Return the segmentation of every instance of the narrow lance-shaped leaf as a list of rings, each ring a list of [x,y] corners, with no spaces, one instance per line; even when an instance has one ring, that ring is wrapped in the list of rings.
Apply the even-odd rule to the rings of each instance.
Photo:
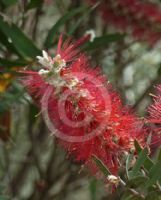
[[[0,18],[0,30],[11,42],[11,43],[14,47],[19,53],[20,55],[26,59],[31,60],[31,58],[36,58],[34,57],[40,54],[40,51],[26,35],[14,24],[8,24],[1,16]]]
[[[93,50],[104,46],[110,43],[118,41],[123,39],[125,35],[116,33],[117,34],[112,34],[104,35],[100,37],[96,37],[93,42],[88,42],[84,45],[83,49],[86,50]]]
[[[66,23],[66,21],[70,20],[70,19],[76,15],[86,11],[89,8],[85,7],[80,7],[78,8],[77,8],[68,12],[56,22],[56,23],[51,29],[49,32],[44,45],[45,47],[49,48],[51,47],[54,40],[54,38],[58,32],[59,28]]]
[[[29,63],[23,60],[16,60],[10,61],[12,60],[4,59],[0,58],[0,67],[8,67],[6,68],[19,67],[17,66],[23,67],[27,65],[28,63],[29,65]]]
[[[161,161],[161,148],[158,149],[157,161]]]
[[[135,148],[138,154],[139,153],[142,151],[142,148],[136,139],[134,142]]]
[[[72,26],[69,31],[68,34],[71,35],[72,35],[83,21],[85,19],[89,16],[89,14],[98,6],[92,6],[94,7],[90,7],[86,9],[86,12],[83,12],[82,16],[80,16],[78,20],[77,19],[77,23],[76,21],[74,25],[72,23]]]
[[[153,165],[154,164],[152,160],[150,159],[148,155],[146,155],[146,159],[144,163],[144,168],[149,171]],[[138,141],[135,140],[134,144],[135,146],[135,148],[138,154],[142,151],[142,148],[138,142]]]
[[[105,165],[99,158],[94,155],[93,155],[92,159],[93,159],[95,163],[100,170],[106,177],[111,174],[107,167]]]
[[[129,177],[129,170],[131,163],[132,160],[134,155],[133,154],[129,154],[127,157],[126,162],[126,172],[128,179]]]
[[[146,148],[142,150],[138,157],[134,166],[133,167],[132,171],[129,173],[129,177],[132,178],[137,176],[141,167],[144,163],[147,157],[146,158],[147,150]]]
[[[75,24],[72,24],[72,26],[69,31],[68,33],[69,35],[73,35],[76,30],[80,25],[83,21],[87,15],[87,14],[91,13],[88,11],[92,11],[90,9],[86,11],[85,14],[80,17]]]
[[[3,51],[6,49],[7,49],[7,51],[15,54],[19,56],[20,56],[19,52],[17,51],[15,47],[11,44],[8,38],[9,37],[5,37],[7,36],[0,30],[0,42],[4,48],[3,48],[2,52]]]
[[[89,199],[93,200],[96,200],[97,196],[96,198],[97,188],[97,180],[93,178],[90,182],[89,188],[90,192],[90,196],[91,198]]]
[[[145,184],[145,188],[147,188],[151,186],[161,179],[161,161],[160,161],[154,165],[151,169],[149,173],[149,179]]]

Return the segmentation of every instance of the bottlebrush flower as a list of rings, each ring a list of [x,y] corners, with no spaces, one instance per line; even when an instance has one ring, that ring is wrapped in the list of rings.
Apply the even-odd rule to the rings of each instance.
[[[149,131],[150,131],[152,136],[151,137],[151,150],[154,151],[157,147],[161,145],[161,85],[159,85],[156,87],[156,91],[157,95],[153,95],[153,100],[154,100],[153,104],[149,106],[148,110],[149,114],[148,121],[150,124],[150,126]]]
[[[99,11],[102,18],[105,22],[105,23],[113,26],[117,28],[124,33],[128,33],[132,34],[135,39],[146,41],[150,43],[150,44],[154,44],[160,39],[161,31],[161,25],[160,27],[161,19],[161,8],[157,5],[153,3],[148,2],[144,2],[137,0],[102,0],[99,5],[98,7],[98,11]],[[88,0],[93,4],[94,4],[98,2],[97,0]]]
[[[38,72],[28,71],[23,72],[26,74],[23,81],[29,92],[41,107],[44,118],[51,132],[58,136],[57,141],[65,149],[66,149],[70,158],[74,158],[74,160],[86,164],[92,172],[96,173],[100,171],[92,160],[93,155],[94,155],[101,159],[113,174],[117,174],[119,164],[125,151],[129,151],[134,149],[134,141],[136,138],[139,142],[144,143],[144,136],[140,131],[142,123],[136,117],[127,107],[123,106],[119,96],[112,88],[111,84],[106,79],[99,67],[93,69],[86,55],[80,52],[79,46],[87,39],[86,36],[75,42],[73,42],[69,39],[63,41],[63,37],[61,35],[60,37],[55,57],[51,58],[44,50],[42,57],[38,56],[37,58],[43,67]]]

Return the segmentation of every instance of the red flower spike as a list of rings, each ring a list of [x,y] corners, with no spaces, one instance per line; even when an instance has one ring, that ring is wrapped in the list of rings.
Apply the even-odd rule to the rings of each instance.
[[[109,25],[111,25],[115,27],[124,33],[128,32],[128,33],[132,34],[135,39],[143,41],[147,41],[150,45],[154,45],[159,39],[160,41],[161,29],[161,25],[160,27],[161,19],[161,8],[156,4],[148,2],[143,2],[139,0],[102,0],[99,5],[97,9],[105,23]],[[97,3],[97,1],[92,0],[88,0],[92,5]],[[148,29],[146,28],[149,27]]]
[[[150,121],[157,124],[161,124],[161,85],[158,85],[156,88],[157,95],[153,95],[153,98],[154,102],[148,109],[148,111],[150,115]]]
[[[156,151],[154,150],[161,145],[161,114],[161,85],[157,85],[159,86],[156,86],[156,95],[153,95],[153,99],[154,101],[152,105],[150,105],[148,109],[149,115],[148,119],[147,119],[150,124],[149,131],[151,134],[151,141],[150,146],[152,151]]]
[[[136,139],[144,145],[144,134],[141,134],[142,122],[139,121],[135,115],[130,112],[129,108],[123,106],[119,96],[112,88],[99,68],[94,69],[90,67],[90,63],[86,55],[80,52],[79,46],[85,41],[84,38],[74,42],[70,40],[63,41],[63,37],[61,35],[58,45],[57,54],[53,59],[43,50],[43,57],[38,56],[39,62],[43,65],[43,69],[36,73],[28,72],[24,78],[23,82],[26,87],[33,98],[37,100],[38,104],[42,110],[43,116],[50,130],[54,134],[58,137],[57,140],[62,147],[67,150],[69,156],[75,158],[76,161],[83,163],[87,166],[92,173],[100,173],[100,171],[92,160],[93,155],[94,155],[101,159],[113,174],[117,174],[119,166],[120,159],[126,151],[131,151],[134,147],[134,140]]]

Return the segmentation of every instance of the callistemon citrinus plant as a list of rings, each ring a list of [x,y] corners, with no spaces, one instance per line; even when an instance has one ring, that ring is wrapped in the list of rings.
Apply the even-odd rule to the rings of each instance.
[[[134,149],[134,140],[138,140],[143,145],[145,145],[145,134],[141,131],[142,123],[132,112],[129,108],[123,105],[119,96],[114,90],[103,74],[99,67],[93,68],[87,56],[80,51],[80,47],[85,41],[89,39],[89,36],[86,36],[77,41],[73,41],[69,39],[64,40],[62,34],[59,39],[56,55],[53,58],[48,55],[47,52],[43,51],[43,56],[37,56],[38,60],[41,65],[39,72],[31,71],[25,71],[26,75],[22,81],[33,98],[41,108],[43,116],[52,134],[57,136],[57,141],[68,153],[68,155],[87,166],[92,173],[100,174],[100,171],[95,164],[93,157],[99,158],[107,167],[111,173],[116,175],[121,164],[123,156]]]

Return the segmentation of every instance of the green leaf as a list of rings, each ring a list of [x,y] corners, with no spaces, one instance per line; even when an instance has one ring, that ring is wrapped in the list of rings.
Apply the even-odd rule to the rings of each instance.
[[[97,157],[93,155],[93,157],[92,157],[95,163],[100,170],[106,177],[111,174],[110,172],[103,162]]]
[[[142,150],[137,159],[135,165],[134,165],[132,170],[130,171],[129,176],[130,179],[136,177],[138,174],[140,170],[140,169],[144,163],[147,157],[146,155],[147,153],[147,149],[146,148]]]
[[[161,148],[159,148],[157,157],[157,161],[161,161]]]
[[[89,187],[91,199],[90,197],[91,200],[96,200],[97,184],[97,181],[94,177],[90,182]]]
[[[13,24],[8,24],[8,23],[4,21],[2,17],[0,17],[0,30],[7,38],[11,40],[11,43],[21,56],[27,60],[31,60],[31,58],[35,58],[35,56],[39,55],[41,53],[40,51],[33,43],[16,25],[12,23]]]
[[[72,25],[72,28],[71,26],[69,33],[68,31],[68,35],[73,35],[76,30],[83,21],[85,19],[86,15],[84,15],[80,17],[74,25]]]
[[[149,172],[149,180],[146,182],[144,187],[147,188],[151,186],[156,183],[160,178],[161,180],[161,161],[158,162],[154,165],[153,166]]]
[[[128,179],[129,177],[129,169],[134,155],[132,154],[128,154],[126,161],[126,172]]]
[[[8,7],[9,6],[13,5],[13,4],[17,3],[17,0],[1,0],[4,5]]]
[[[63,25],[69,20],[76,15],[86,11],[89,8],[85,7],[80,7],[78,8],[77,8],[73,10],[67,12],[64,16],[59,19],[56,23],[50,30],[47,36],[44,46],[48,48],[50,48],[52,46],[54,39],[54,38],[58,32],[59,28]]]
[[[153,165],[154,164],[152,160],[147,156],[147,157],[144,163],[144,167],[148,172],[150,170]]]
[[[81,17],[80,15],[80,17],[77,21],[77,23],[76,21],[74,25],[71,25],[73,26],[69,29],[71,30],[67,33],[70,35],[73,35],[76,30],[83,21],[83,20],[87,18],[89,14],[93,11],[95,7],[91,7],[87,9],[85,13],[84,11]]]
[[[153,165],[154,164],[152,160],[150,159],[148,155],[146,155],[146,159],[144,163],[144,168],[149,171]],[[142,148],[136,139],[134,142],[135,148],[138,154],[142,151]]]
[[[30,64],[28,62],[19,60],[15,60],[11,61],[12,60],[4,59],[0,58],[0,67],[19,67],[17,66],[23,67],[27,65],[28,64]]]
[[[137,140],[134,141],[135,148],[138,154],[139,153],[142,151],[142,148]]]
[[[83,49],[86,50],[92,50],[105,46],[110,43],[118,41],[123,39],[125,35],[116,33],[117,34],[112,34],[104,35],[100,37],[96,37],[93,42],[88,42],[84,45]]]
[[[34,106],[36,105],[30,104],[30,105],[29,109],[30,107],[29,113],[29,118],[33,124],[34,122],[35,124],[35,120],[38,119],[36,117],[40,112],[38,108],[39,107]]]
[[[138,176],[134,178],[129,180],[130,181],[126,181],[128,182],[126,183],[129,188],[138,188],[142,187],[144,183],[148,180],[148,178],[144,176]]]
[[[19,57],[20,55],[11,43],[10,43],[5,35],[6,34],[3,34],[0,30],[0,42],[5,48],[6,50],[7,48],[7,52],[9,49],[9,51],[18,55]]]
[[[43,0],[30,0],[30,1],[27,6],[27,10],[30,9],[36,8],[41,6],[43,2]]]

